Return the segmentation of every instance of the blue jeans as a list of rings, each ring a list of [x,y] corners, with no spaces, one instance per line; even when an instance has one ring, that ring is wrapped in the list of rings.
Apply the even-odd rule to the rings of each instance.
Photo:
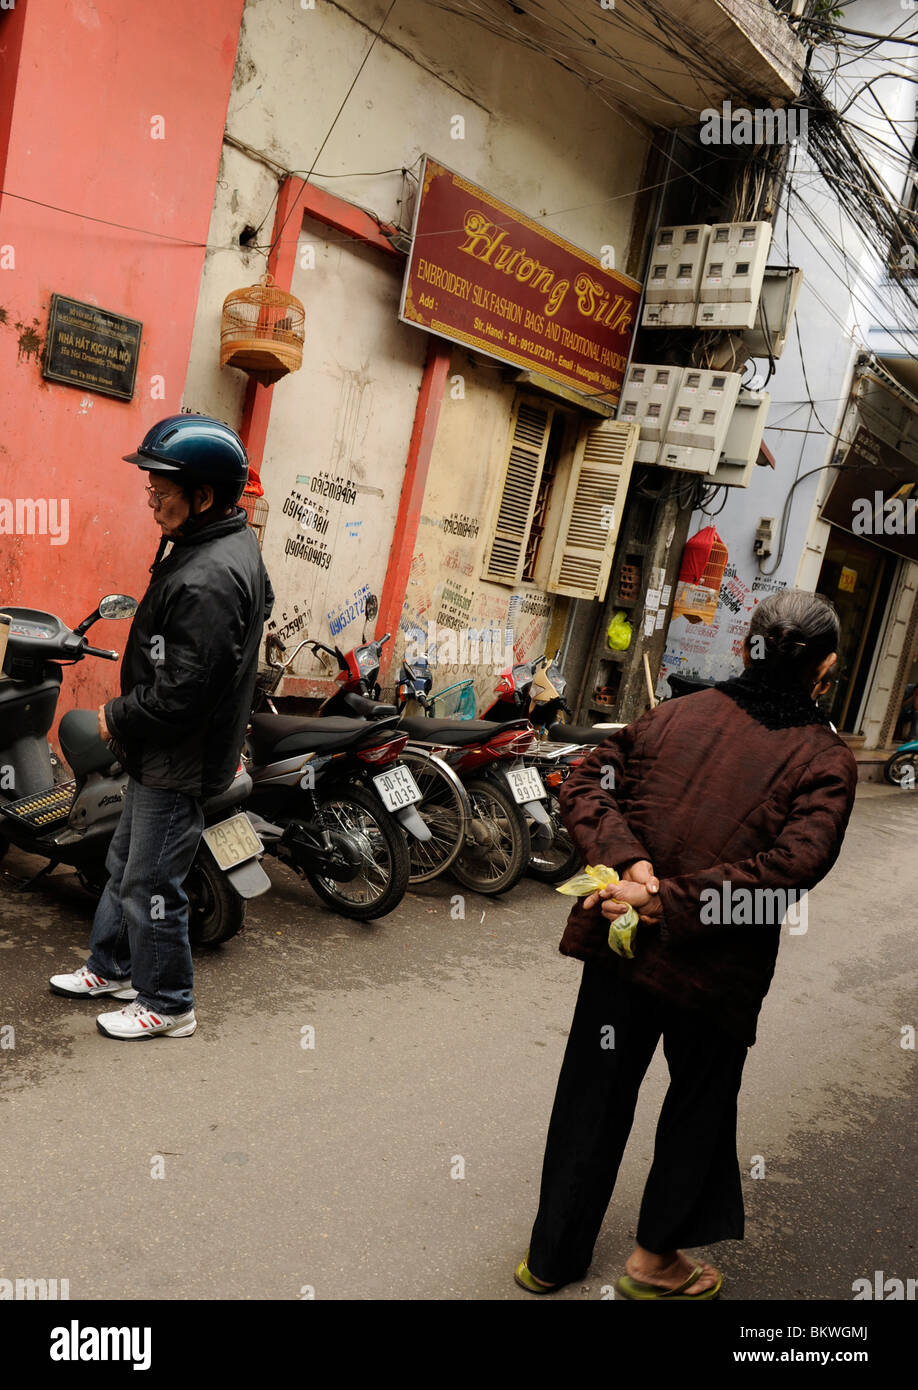
[[[188,932],[188,898],[182,886],[194,859],[205,823],[199,801],[183,792],[146,787],[129,776],[123,809],[106,860],[109,878],[96,911],[90,939],[89,969],[108,980],[130,978],[142,1005],[167,1014],[183,1013],[193,1007],[193,967]]]

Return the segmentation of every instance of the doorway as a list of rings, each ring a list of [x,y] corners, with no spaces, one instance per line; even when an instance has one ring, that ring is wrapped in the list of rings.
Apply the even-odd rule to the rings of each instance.
[[[856,734],[859,715],[867,682],[899,561],[896,556],[833,525],[815,590],[836,605],[841,623],[841,637],[836,687],[828,713],[840,733]]]

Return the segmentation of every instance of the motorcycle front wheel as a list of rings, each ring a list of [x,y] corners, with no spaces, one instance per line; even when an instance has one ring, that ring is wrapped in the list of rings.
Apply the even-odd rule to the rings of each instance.
[[[464,848],[452,865],[451,874],[466,887],[487,896],[507,891],[518,883],[531,856],[531,843],[525,817],[508,789],[495,780],[472,777],[464,782],[472,807],[472,818]]]
[[[552,843],[546,848],[533,847],[532,854],[526,871],[529,877],[550,884],[557,884],[574,875],[581,866],[581,859],[561,819],[558,798],[552,793],[547,809],[552,823],[553,835]]]
[[[910,788],[915,787],[916,771],[918,764],[918,750],[896,752],[888,759],[884,767],[884,776],[887,782],[895,786]]]
[[[375,794],[357,783],[318,793],[315,797],[329,830],[348,837],[357,847],[361,861],[357,876],[347,881],[337,881],[311,870],[306,870],[306,877],[317,895],[336,912],[355,920],[369,921],[391,912],[404,896],[408,886],[410,865],[408,849],[400,827]]]
[[[461,781],[447,764],[434,755],[415,748],[407,748],[400,754],[400,761],[408,767],[422,794],[422,799],[414,806],[432,834],[429,841],[421,841],[412,836],[408,840],[410,863],[410,884],[415,885],[433,879],[450,867],[462,850],[469,829],[470,809],[469,799]]]

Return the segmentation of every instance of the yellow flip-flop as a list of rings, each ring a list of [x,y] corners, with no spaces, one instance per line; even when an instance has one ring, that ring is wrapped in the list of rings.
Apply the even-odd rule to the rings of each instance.
[[[704,1273],[704,1266],[696,1265],[686,1279],[674,1289],[665,1289],[659,1286],[636,1280],[625,1274],[615,1283],[616,1290],[624,1299],[641,1300],[674,1299],[688,1301],[708,1301],[718,1297],[723,1285],[723,1277],[718,1271],[716,1283],[710,1288],[694,1295],[686,1292]]]
[[[564,1286],[560,1283],[550,1284],[541,1284],[532,1274],[528,1267],[529,1249],[526,1254],[514,1272],[514,1280],[520,1286],[530,1292],[538,1294],[548,1294]]]

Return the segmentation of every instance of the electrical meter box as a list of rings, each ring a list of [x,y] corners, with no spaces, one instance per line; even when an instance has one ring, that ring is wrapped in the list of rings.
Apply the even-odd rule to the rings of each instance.
[[[741,374],[689,368],[683,369],[683,377],[674,400],[672,413],[658,461],[662,466],[699,473],[713,473],[717,466],[740,388]]]
[[[770,393],[766,391],[740,391],[726,434],[720,461],[711,478],[712,484],[737,487],[748,487],[758,457],[771,399]]]
[[[709,224],[689,225],[658,228],[645,285],[645,298],[641,326],[694,326],[695,308],[710,230]]]
[[[676,392],[683,376],[683,368],[678,366],[646,364],[631,364],[623,386],[617,416],[619,420],[639,424],[640,434],[635,457],[635,462],[657,464],[661,446],[669,421]]]
[[[769,342],[772,356],[777,359],[781,356],[792,324],[803,279],[803,271],[793,267],[767,267],[764,273],[763,284],[753,328],[743,333],[743,339],[751,355],[755,357],[769,357]]]
[[[695,313],[695,327],[750,329],[754,325],[772,233],[771,223],[761,222],[714,224],[711,229]]]

